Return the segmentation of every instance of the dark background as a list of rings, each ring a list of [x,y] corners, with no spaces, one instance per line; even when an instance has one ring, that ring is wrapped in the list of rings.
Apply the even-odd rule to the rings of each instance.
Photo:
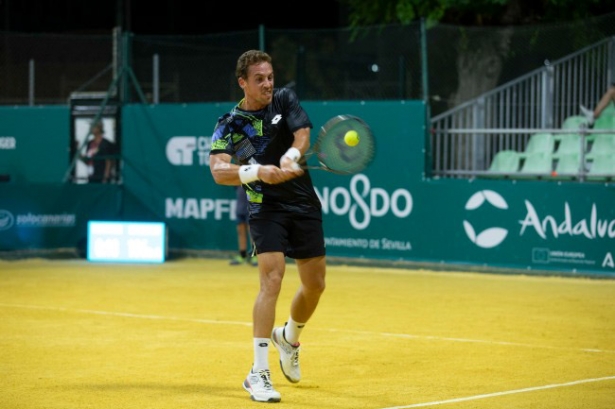
[[[115,27],[122,27],[124,31],[148,35],[195,35],[220,32],[231,32],[257,29],[261,24],[270,29],[304,29],[344,27],[341,6],[334,0],[317,0],[296,2],[248,1],[155,0],[0,0],[0,30],[11,32],[34,33],[79,33],[90,34],[97,33],[106,34]]]

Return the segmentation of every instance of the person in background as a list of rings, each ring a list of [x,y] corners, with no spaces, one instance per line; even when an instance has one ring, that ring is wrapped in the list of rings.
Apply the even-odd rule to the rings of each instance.
[[[249,235],[248,220],[248,202],[246,193],[242,186],[238,186],[235,188],[236,192],[236,206],[235,211],[238,246],[239,254],[232,258],[229,265],[240,265],[246,263],[256,266],[258,265],[257,257],[252,254],[254,247],[251,238],[248,240]],[[248,249],[248,241],[250,244],[250,249]],[[247,252],[251,249],[250,253]]]
[[[586,118],[589,126],[592,127],[595,121],[607,107],[611,101],[615,101],[615,83],[612,83],[611,85],[603,95],[593,111],[589,109],[582,105],[580,107],[581,112]]]
[[[237,59],[235,74],[244,96],[232,110],[219,118],[214,130],[210,155],[210,170],[215,182],[221,185],[242,185],[248,195],[249,207],[249,227],[257,254],[260,286],[253,308],[253,361],[243,386],[253,400],[261,402],[280,402],[281,394],[273,388],[268,358],[270,342],[277,348],[282,372],[291,383],[300,382],[301,376],[299,363],[300,335],[315,311],[325,288],[326,258],[321,203],[315,191],[309,171],[302,169],[298,163],[310,146],[310,133],[313,126],[294,91],[289,88],[274,88],[274,74],[271,57],[267,53],[257,50],[249,50]],[[276,307],[286,269],[286,257],[294,259],[301,282],[291,303],[289,318],[283,326],[275,327]]]
[[[115,161],[112,156],[115,155],[115,144],[104,137],[104,128],[102,122],[97,122],[92,125],[91,129],[92,139],[87,142],[85,154],[81,156],[81,160],[85,162],[88,168],[88,181],[91,183],[109,183],[114,181],[115,173]]]

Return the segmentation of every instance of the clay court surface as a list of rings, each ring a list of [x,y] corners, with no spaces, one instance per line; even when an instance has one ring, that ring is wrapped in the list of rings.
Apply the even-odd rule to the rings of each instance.
[[[0,261],[0,409],[182,409],[274,407],[300,409],[388,409],[397,408],[488,409],[610,409],[615,408],[615,280],[375,268],[337,265],[329,267],[326,291],[317,312],[302,334],[302,382],[290,385],[281,373],[273,347],[270,356],[273,384],[282,395],[282,402],[274,404],[252,402],[241,385],[252,363],[251,311],[258,284],[256,267],[230,265],[223,259],[187,258],[156,265],[93,264],[83,260],[51,260],[35,259]],[[277,326],[287,319],[289,301],[298,283],[295,265],[289,264],[278,308]]]

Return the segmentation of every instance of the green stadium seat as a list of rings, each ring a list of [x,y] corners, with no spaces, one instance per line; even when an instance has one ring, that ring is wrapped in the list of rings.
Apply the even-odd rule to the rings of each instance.
[[[561,134],[557,139],[555,155],[559,157],[559,156],[574,153],[580,154],[581,150],[581,144],[583,137],[579,134]]]
[[[615,179],[615,154],[602,154],[592,155],[589,164],[589,169],[587,175],[587,180],[600,181],[610,180]]]
[[[601,113],[599,117],[595,119],[593,129],[604,129],[615,130],[615,105],[611,102]]]
[[[544,151],[542,152],[536,152],[524,154],[520,171],[519,176],[526,178],[537,178],[550,177],[553,170],[553,159],[551,151]]]
[[[519,170],[520,160],[518,152],[513,150],[503,150],[496,153],[488,169],[487,177],[499,177],[503,178],[516,175]]]
[[[593,128],[594,130],[603,129],[615,130],[615,115],[608,114],[604,112],[595,120],[595,121]]]
[[[581,166],[581,156],[580,152],[568,152],[559,154],[556,159],[555,173],[552,178],[559,179],[568,179],[568,180],[577,178],[580,172]]]
[[[537,153],[547,153],[551,154],[553,152],[555,143],[553,135],[550,133],[537,133],[531,135],[524,151],[524,153],[528,154]]]
[[[613,134],[594,134],[593,138],[593,142],[590,149],[591,149],[588,154],[592,156],[603,155],[615,155],[615,133]]]
[[[578,115],[574,115],[566,118],[562,124],[561,128],[565,130],[574,130],[582,128],[587,127],[587,122],[588,122],[585,116]]]

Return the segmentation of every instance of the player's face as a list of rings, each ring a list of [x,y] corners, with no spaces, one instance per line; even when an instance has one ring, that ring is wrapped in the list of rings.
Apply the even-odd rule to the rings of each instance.
[[[259,110],[270,104],[272,100],[274,84],[274,77],[272,65],[266,61],[249,67],[247,79],[242,83],[247,104],[250,110]]]

